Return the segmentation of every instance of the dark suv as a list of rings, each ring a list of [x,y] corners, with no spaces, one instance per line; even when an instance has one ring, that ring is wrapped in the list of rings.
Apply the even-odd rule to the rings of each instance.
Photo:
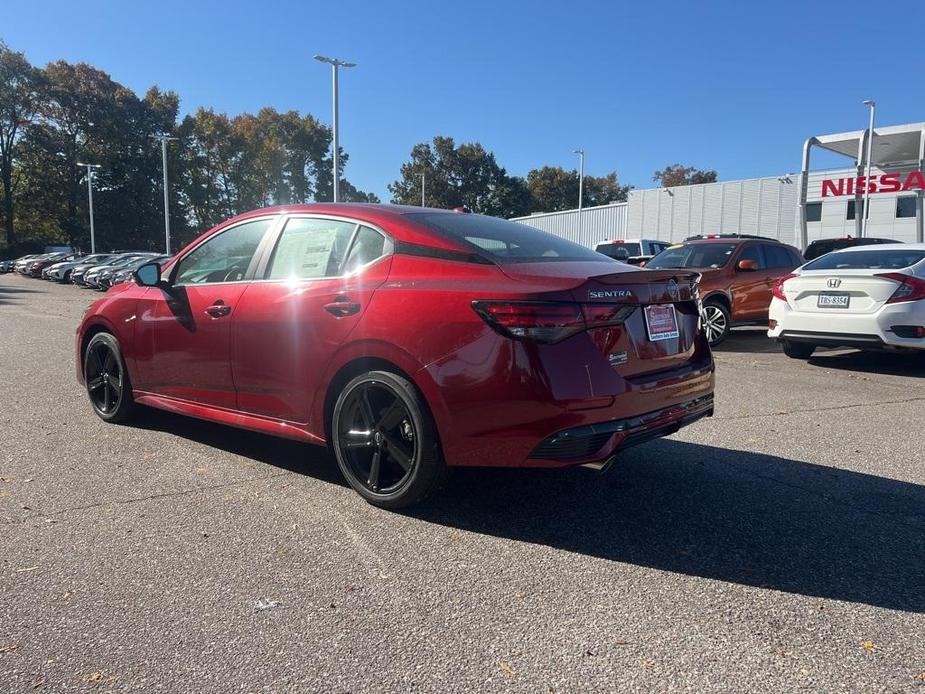
[[[822,239],[811,242],[808,246],[804,254],[806,261],[812,260],[835,250],[864,245],[886,244],[899,242],[891,239],[873,238],[859,238],[847,236],[849,237],[838,238]]]
[[[645,267],[652,269],[680,268],[697,270],[702,275],[700,290],[703,306],[703,325],[711,345],[716,346],[727,337],[732,326],[736,324],[766,324],[774,285],[778,279],[805,262],[798,249],[770,238],[733,234],[692,237],[677,245],[670,247],[650,260]]]

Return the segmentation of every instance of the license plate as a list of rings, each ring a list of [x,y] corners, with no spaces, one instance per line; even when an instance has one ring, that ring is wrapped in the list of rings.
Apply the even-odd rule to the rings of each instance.
[[[822,308],[849,308],[850,296],[848,293],[838,293],[828,292],[826,293],[820,293],[817,302],[817,307]]]
[[[647,330],[650,341],[657,341],[677,338],[679,335],[678,323],[674,305],[669,304],[667,305],[653,305],[645,307],[645,318]]]

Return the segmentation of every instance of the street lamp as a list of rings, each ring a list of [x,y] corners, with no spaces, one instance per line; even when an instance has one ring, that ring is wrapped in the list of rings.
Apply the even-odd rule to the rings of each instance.
[[[95,234],[93,208],[93,194],[92,181],[94,177],[94,169],[100,169],[102,165],[77,162],[77,166],[87,168],[87,174],[88,193],[89,205],[90,236],[91,246],[91,253],[95,253]]]
[[[168,193],[167,151],[167,143],[171,140],[176,140],[180,138],[167,136],[168,135],[150,135],[152,139],[159,140],[161,144],[162,152],[163,182],[165,225],[165,249],[166,255],[170,256],[170,229]]]
[[[425,179],[426,173],[422,172],[420,175],[421,179],[421,207],[425,207]]]
[[[583,200],[583,189],[584,151],[580,149],[577,149],[572,152],[579,156],[580,165],[579,168],[579,186],[578,209],[578,242],[581,243],[582,239],[582,222]]]
[[[313,59],[332,65],[333,93],[333,117],[332,121],[333,139],[333,202],[338,202],[339,198],[339,179],[338,162],[339,156],[338,151],[339,147],[338,120],[338,67],[348,68],[356,66],[356,63],[348,62],[316,54]]]
[[[870,110],[869,126],[867,147],[866,164],[865,192],[864,201],[864,216],[862,232],[862,237],[868,237],[869,213],[870,180],[871,170],[872,142],[874,134],[874,125],[876,105],[875,101],[870,99],[863,101],[863,105],[867,106]]]

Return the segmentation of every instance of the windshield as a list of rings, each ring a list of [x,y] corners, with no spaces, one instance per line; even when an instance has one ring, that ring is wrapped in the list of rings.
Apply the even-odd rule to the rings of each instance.
[[[646,263],[646,268],[655,269],[687,268],[694,269],[719,268],[727,264],[736,246],[735,244],[721,243],[698,243],[672,247],[661,252]]]
[[[921,262],[925,257],[925,250],[911,249],[892,249],[888,250],[871,248],[870,250],[854,250],[829,253],[805,265],[802,270],[872,269],[886,269],[893,270],[906,268]]]
[[[407,216],[440,234],[465,243],[497,262],[506,263],[571,261],[602,261],[601,255],[587,248],[524,224],[487,216],[467,213],[411,213]]]

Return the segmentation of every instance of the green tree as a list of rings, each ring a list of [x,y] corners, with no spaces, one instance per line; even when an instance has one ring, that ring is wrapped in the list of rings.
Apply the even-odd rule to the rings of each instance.
[[[543,212],[552,212],[577,208],[579,192],[579,173],[575,170],[566,170],[561,167],[547,166],[531,170],[528,174],[526,184],[532,198],[532,211]],[[584,176],[583,205],[587,207],[626,201],[629,192],[633,186],[619,184],[617,172],[611,172],[603,176],[597,177],[589,175]]]
[[[674,164],[665,167],[663,170],[656,171],[653,176],[653,181],[658,182],[661,187],[673,187],[716,182],[718,174],[715,170],[701,170],[694,167],[689,167],[678,164]]]
[[[522,179],[510,176],[497,163],[494,155],[478,143],[464,143],[457,147],[452,137],[435,136],[432,144],[420,143],[412,148],[410,160],[401,166],[399,179],[388,186],[394,204],[421,205],[421,174],[425,175],[426,205],[431,207],[450,208],[465,206],[475,212],[502,217],[518,216],[529,212],[529,197]]]
[[[14,218],[15,214],[14,195],[19,176],[14,177],[14,165],[21,136],[35,118],[39,102],[38,94],[41,82],[41,75],[27,60],[23,54],[12,51],[0,40],[0,183],[3,193],[3,223],[8,246],[17,242]]]

